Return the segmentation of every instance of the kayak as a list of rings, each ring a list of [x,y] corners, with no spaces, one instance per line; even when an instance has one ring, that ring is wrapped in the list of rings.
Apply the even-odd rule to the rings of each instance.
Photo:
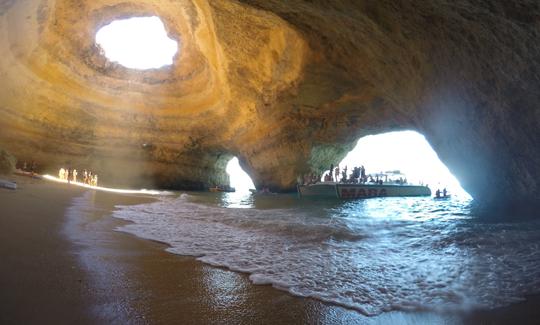
[[[438,196],[433,197],[433,199],[438,200],[448,199],[452,197],[451,196],[450,194],[445,195],[447,196],[442,196],[436,197]]]

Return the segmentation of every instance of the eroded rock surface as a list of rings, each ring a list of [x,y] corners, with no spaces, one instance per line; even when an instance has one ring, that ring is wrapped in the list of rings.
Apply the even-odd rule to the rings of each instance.
[[[16,158],[6,151],[2,149],[0,149],[0,175],[8,175],[15,171],[16,163],[17,163]]]
[[[540,7],[537,1],[412,1],[332,1],[222,0],[146,1],[90,0],[0,2],[0,76],[0,144],[21,159],[34,159],[51,172],[63,165],[92,169],[113,183],[148,184],[177,188],[201,188],[226,181],[224,165],[235,154],[256,183],[282,190],[293,189],[299,175],[337,163],[359,137],[391,130],[414,129],[424,134],[442,159],[470,193],[482,202],[505,202],[531,206],[540,201],[540,109]],[[116,18],[156,15],[163,20],[170,36],[180,41],[180,51],[171,67],[145,71],[130,70],[106,60],[94,43],[95,31]]]

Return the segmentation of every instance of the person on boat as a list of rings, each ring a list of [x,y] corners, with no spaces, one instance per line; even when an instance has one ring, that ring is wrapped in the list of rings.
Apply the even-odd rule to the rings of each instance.
[[[358,167],[353,167],[352,173],[350,177],[351,184],[352,183],[357,183],[358,181],[359,176],[359,172]]]
[[[443,190],[443,197],[447,197],[447,190],[445,187]]]
[[[331,172],[330,172],[326,174],[325,174],[324,178],[324,182],[328,182],[332,181]]]
[[[329,181],[333,181],[332,177],[334,168],[333,162],[330,166],[330,168],[329,172],[331,180]]]
[[[61,168],[60,168],[59,172],[58,176],[59,174],[59,179],[63,180],[64,178],[65,171],[63,167]]]
[[[335,169],[334,173],[335,177],[335,181],[338,182],[339,182],[340,169],[339,164]]]
[[[436,193],[435,191],[436,198],[440,198],[441,193],[440,189],[437,189]]]
[[[73,172],[73,182],[77,182],[77,176],[78,174],[76,169],[74,169]]]
[[[71,181],[72,175],[72,171],[71,167],[68,167],[67,172],[66,179],[68,182],[69,184]]]

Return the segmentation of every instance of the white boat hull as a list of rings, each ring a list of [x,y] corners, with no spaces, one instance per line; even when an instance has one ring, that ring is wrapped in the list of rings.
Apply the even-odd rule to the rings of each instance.
[[[378,197],[394,197],[417,196],[431,196],[431,191],[427,186],[413,185],[403,185],[385,184],[381,185],[369,184],[350,184],[328,183],[316,183],[318,184],[302,185],[297,188],[301,197],[324,197],[344,199],[354,199]]]

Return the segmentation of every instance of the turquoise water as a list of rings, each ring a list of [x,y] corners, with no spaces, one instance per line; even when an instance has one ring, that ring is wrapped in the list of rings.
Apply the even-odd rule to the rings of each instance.
[[[255,196],[239,193],[185,193],[175,197],[163,197],[158,202],[134,206],[119,206],[113,216],[134,222],[118,229],[146,238],[170,243],[169,251],[176,254],[195,256],[202,262],[250,274],[250,280],[256,284],[269,284],[298,296],[311,297],[355,309],[366,315],[373,315],[392,310],[465,310],[473,308],[492,308],[506,305],[523,299],[525,295],[540,292],[540,221],[515,222],[478,217],[470,199],[455,197],[449,200],[434,200],[430,197],[412,198],[378,198],[352,201],[299,199],[294,195]]]

